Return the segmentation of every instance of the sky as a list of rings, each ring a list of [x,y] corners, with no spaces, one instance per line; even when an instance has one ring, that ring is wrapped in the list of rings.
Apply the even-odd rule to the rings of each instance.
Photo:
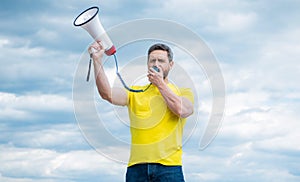
[[[225,182],[236,181],[245,182],[264,181],[269,182],[300,181],[300,112],[300,87],[297,81],[300,76],[300,10],[300,2],[296,0],[253,1],[239,0],[168,0],[157,2],[153,1],[121,0],[84,1],[2,0],[0,4],[0,62],[0,181],[13,182],[68,182],[91,181],[123,181],[126,170],[126,161],[130,137],[125,108],[111,106],[97,95],[93,81],[85,82],[88,59],[86,50],[92,39],[84,30],[72,24],[75,17],[86,8],[99,5],[101,22],[107,30],[117,30],[117,36],[110,37],[116,43],[120,67],[126,81],[136,81],[143,80],[143,66],[147,49],[155,40],[136,40],[125,45],[118,45],[121,39],[137,32],[137,30],[121,29],[135,20],[147,20],[166,21],[189,30],[199,37],[206,46],[205,51],[211,51],[220,70],[217,74],[195,66],[195,55],[189,54],[195,50],[203,50],[198,47],[191,47],[190,51],[170,42],[178,66],[172,75],[174,82],[184,83],[188,82],[193,88],[197,97],[194,115],[187,122],[184,140],[183,168],[186,181]],[[216,137],[204,148],[200,148],[199,144],[208,125],[215,96],[211,84],[210,75],[221,74],[224,80],[225,102],[224,113]],[[76,98],[78,82],[81,89],[90,91],[87,95],[93,99],[98,119],[96,123],[84,123],[76,109],[78,105]],[[106,56],[105,69],[112,85],[118,84],[113,61]],[[99,117],[109,135],[117,138],[125,147],[109,144],[110,138],[103,138],[103,131],[99,132]],[[149,32],[173,32],[161,26],[149,27]],[[85,128],[91,128],[96,125],[95,132],[86,132]],[[178,40],[183,40],[187,35],[178,35]],[[107,33],[114,35],[113,31]]]

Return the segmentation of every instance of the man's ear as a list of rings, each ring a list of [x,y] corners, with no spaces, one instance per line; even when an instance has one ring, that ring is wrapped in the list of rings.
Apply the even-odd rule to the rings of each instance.
[[[174,61],[172,60],[170,63],[170,68],[171,70],[174,64]]]

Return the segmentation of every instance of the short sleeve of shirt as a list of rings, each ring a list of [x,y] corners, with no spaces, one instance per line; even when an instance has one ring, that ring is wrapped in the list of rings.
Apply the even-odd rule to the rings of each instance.
[[[185,97],[186,98],[194,104],[194,96],[192,90],[189,88],[181,88],[180,91],[180,95],[181,97]]]

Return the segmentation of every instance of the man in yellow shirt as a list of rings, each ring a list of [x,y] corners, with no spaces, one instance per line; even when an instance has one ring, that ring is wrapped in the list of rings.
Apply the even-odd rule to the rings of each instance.
[[[96,50],[92,55],[94,66],[95,78],[98,91],[101,97],[111,103],[116,105],[127,106],[129,111],[131,138],[131,150],[130,157],[126,174],[126,181],[129,182],[161,181],[180,182],[184,181],[182,166],[182,138],[183,128],[187,117],[193,113],[193,94],[190,88],[178,88],[168,81],[168,74],[174,64],[172,51],[166,44],[155,44],[149,48],[147,64],[148,68],[148,78],[151,84],[144,86],[133,86],[132,89],[146,90],[138,93],[127,91],[122,88],[111,88],[107,78],[103,69],[102,61],[104,50],[100,42],[96,42],[90,46],[89,50],[92,48]]]

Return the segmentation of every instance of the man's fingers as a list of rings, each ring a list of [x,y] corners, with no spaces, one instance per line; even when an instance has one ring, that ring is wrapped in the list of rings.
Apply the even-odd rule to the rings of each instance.
[[[102,48],[104,47],[102,42],[101,41],[97,41],[98,45]]]
[[[149,74],[154,75],[156,74],[156,71],[151,67],[148,71]]]

